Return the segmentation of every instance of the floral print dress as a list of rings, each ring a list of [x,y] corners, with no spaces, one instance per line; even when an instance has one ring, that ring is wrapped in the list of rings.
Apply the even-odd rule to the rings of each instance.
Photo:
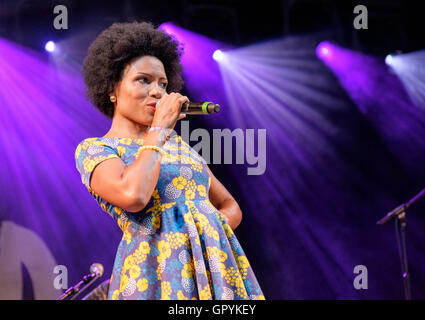
[[[116,138],[104,137],[88,138],[79,143],[75,152],[76,167],[81,175],[82,182],[104,211],[108,213],[117,223],[124,235],[118,247],[109,288],[108,299],[176,299],[180,300],[195,299],[233,299],[238,300],[265,299],[247,258],[233,232],[220,213],[211,203],[208,196],[211,180],[205,160],[176,134],[161,147],[166,153],[161,158],[161,167],[158,181],[151,198],[145,208],[139,212],[128,212],[104,200],[90,188],[90,176],[97,164],[111,158],[119,158],[128,166],[136,160],[141,151],[144,139]]]

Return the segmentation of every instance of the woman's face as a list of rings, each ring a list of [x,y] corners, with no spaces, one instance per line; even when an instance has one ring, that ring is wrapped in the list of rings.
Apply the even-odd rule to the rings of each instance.
[[[116,84],[114,92],[110,95],[115,95],[117,99],[115,106],[115,112],[128,119],[136,123],[149,126],[152,122],[155,110],[155,103],[166,93],[167,79],[163,64],[158,58],[151,56],[142,56],[133,59],[124,69],[121,80]]]

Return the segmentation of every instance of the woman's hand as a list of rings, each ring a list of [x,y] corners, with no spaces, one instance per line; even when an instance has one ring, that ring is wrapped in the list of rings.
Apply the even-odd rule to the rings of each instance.
[[[183,119],[186,115],[180,113],[181,108],[183,103],[190,101],[186,96],[182,96],[180,93],[172,92],[172,93],[164,95],[159,101],[156,106],[154,117],[152,123],[151,127],[158,126],[163,127],[167,129],[173,129],[177,121]]]
[[[237,203],[234,199],[232,200],[228,199],[230,200],[226,200],[224,204],[220,205],[218,210],[222,215],[227,224],[231,227],[232,231],[236,229],[240,223],[242,218],[242,214],[238,204]]]

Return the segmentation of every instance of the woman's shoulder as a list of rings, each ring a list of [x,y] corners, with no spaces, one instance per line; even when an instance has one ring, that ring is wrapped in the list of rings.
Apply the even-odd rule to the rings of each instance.
[[[100,137],[90,137],[82,140],[77,146],[75,152],[75,158],[78,158],[82,153],[82,152],[90,154],[94,153],[98,153],[104,149],[104,147],[108,147],[114,149],[118,148],[118,144],[115,139]]]
[[[129,145],[133,144],[142,145],[143,143],[143,139],[126,138],[114,137],[104,136],[102,137],[92,137],[83,139],[79,144],[80,145],[88,145],[92,144],[100,146],[104,146],[106,145],[111,147],[114,148],[118,147],[120,145]]]

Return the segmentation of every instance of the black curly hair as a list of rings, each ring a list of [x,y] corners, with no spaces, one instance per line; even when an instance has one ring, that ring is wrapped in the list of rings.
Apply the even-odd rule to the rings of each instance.
[[[82,72],[87,90],[87,96],[92,103],[104,114],[111,119],[114,113],[114,104],[110,101],[109,94],[114,90],[115,84],[122,78],[122,73],[126,66],[133,58],[146,55],[154,56],[160,60],[163,64],[168,81],[167,92],[179,91],[183,86],[183,80],[180,74],[182,70],[180,62],[182,51],[177,42],[173,40],[170,36],[160,30],[154,28],[153,24],[149,22],[134,22],[130,23],[114,23],[102,32],[89,47],[88,54],[84,61],[83,65]]]

